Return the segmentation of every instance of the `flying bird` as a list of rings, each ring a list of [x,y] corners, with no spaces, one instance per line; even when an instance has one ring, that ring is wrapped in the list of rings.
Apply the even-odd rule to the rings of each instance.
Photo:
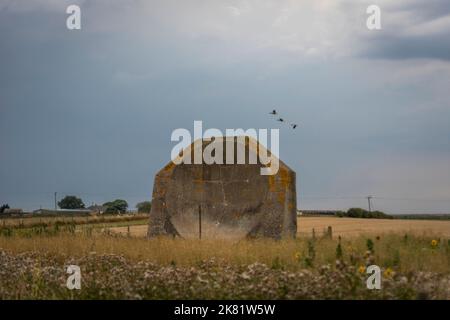
[[[288,124],[293,128],[291,129],[296,129],[298,125],[294,123],[287,123]],[[274,109],[268,114],[274,115],[278,115],[277,111]],[[282,118],[280,117],[275,121],[282,122],[286,123],[287,122]]]

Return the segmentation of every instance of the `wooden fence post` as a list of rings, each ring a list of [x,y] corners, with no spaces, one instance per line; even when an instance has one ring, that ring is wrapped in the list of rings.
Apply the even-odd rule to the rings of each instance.
[[[201,217],[201,205],[199,205],[199,239],[203,238],[202,237],[202,232]]]
[[[332,239],[332,227],[330,226],[328,226],[327,231],[327,237],[331,239]]]

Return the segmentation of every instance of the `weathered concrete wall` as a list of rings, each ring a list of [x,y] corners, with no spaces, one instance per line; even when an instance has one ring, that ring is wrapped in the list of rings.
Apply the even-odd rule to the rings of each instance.
[[[161,235],[176,235],[186,238],[199,238],[199,205],[201,209],[201,220],[202,238],[241,238],[250,237],[293,238],[296,234],[296,177],[294,172],[281,161],[278,174],[265,176],[260,174],[261,164],[182,164],[176,165],[172,162],[162,169],[155,177],[151,212],[148,233],[149,237]],[[251,147],[246,143],[246,152],[252,152]]]

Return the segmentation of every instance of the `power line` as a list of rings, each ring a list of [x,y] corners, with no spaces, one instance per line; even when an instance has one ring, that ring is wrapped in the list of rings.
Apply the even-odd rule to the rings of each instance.
[[[372,200],[373,199],[385,200],[400,201],[434,201],[432,202],[440,201],[444,202],[446,201],[450,201],[450,198],[410,198],[394,197],[374,196],[370,196]],[[351,199],[366,199],[369,197],[367,196],[321,196],[303,195],[299,195],[299,198],[308,199]]]
[[[363,196],[316,196],[300,195],[300,198],[304,198],[309,199],[307,198],[314,199],[364,199],[367,197]]]

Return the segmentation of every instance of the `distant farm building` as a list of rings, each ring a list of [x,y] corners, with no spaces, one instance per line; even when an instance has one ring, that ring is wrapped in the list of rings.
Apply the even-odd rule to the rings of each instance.
[[[8,208],[3,211],[3,214],[8,215],[15,215],[22,214],[23,212],[23,210],[19,208]]]
[[[335,216],[342,211],[336,210],[309,210],[301,209],[303,210],[299,210],[297,214],[299,215],[310,216]]]
[[[63,216],[61,215],[72,216],[84,216],[89,215],[91,214],[91,210],[87,209],[60,209],[56,210],[52,209],[39,209],[33,211],[33,214],[40,215],[51,216],[56,215]]]
[[[103,214],[105,212],[107,208],[104,206],[95,204],[90,206],[86,209],[90,210],[91,213],[96,214]]]

